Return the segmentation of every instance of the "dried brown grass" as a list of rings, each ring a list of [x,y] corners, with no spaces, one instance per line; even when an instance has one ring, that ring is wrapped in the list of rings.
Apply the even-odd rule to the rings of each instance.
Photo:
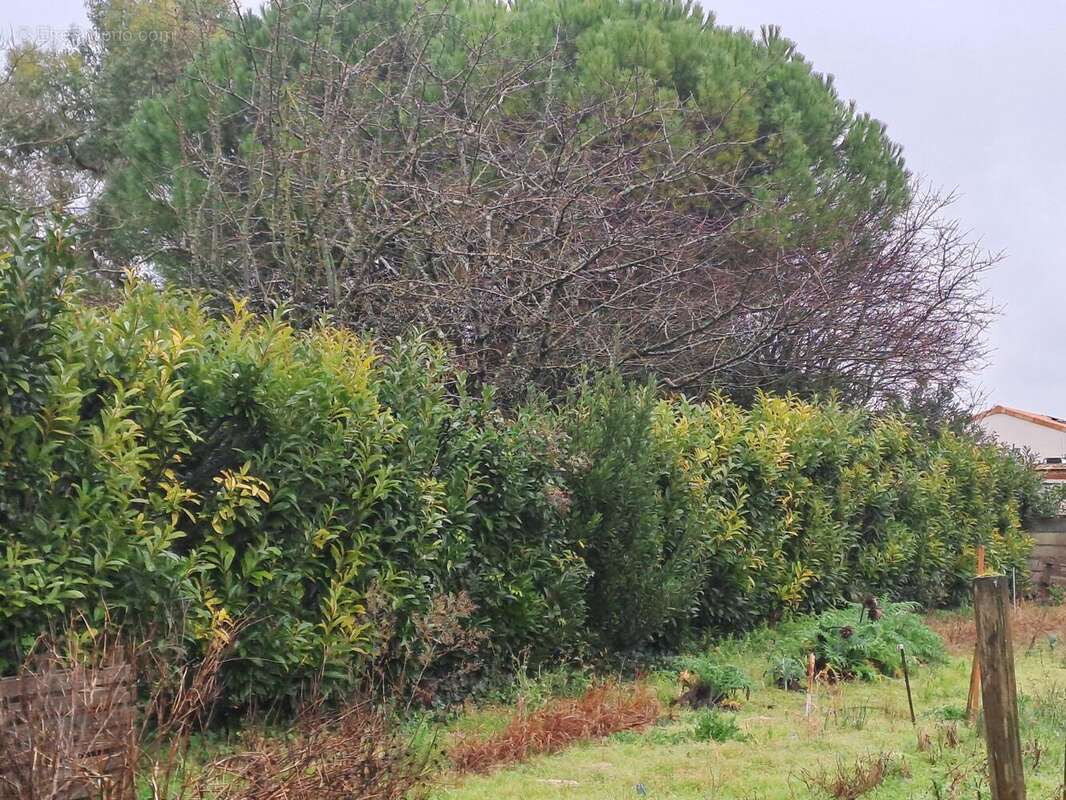
[[[661,706],[653,691],[644,684],[621,686],[610,682],[592,687],[579,698],[557,699],[530,714],[521,707],[502,732],[486,738],[474,736],[458,736],[447,753],[458,772],[484,772],[496,766],[515,763],[535,755],[554,753],[578,741],[600,738],[619,731],[641,730],[653,724],[661,715]]]
[[[1012,613],[1010,619],[1013,640],[1016,647],[1031,647],[1039,640],[1052,634],[1066,635],[1066,605],[1047,605],[1031,602],[1022,602]],[[976,642],[976,628],[972,611],[929,615],[926,619],[926,624],[941,636],[949,650],[957,655],[972,652]]]
[[[138,779],[153,800],[180,800],[198,794],[197,776],[188,770],[186,761],[191,735],[204,728],[221,693],[220,673],[247,622],[228,620],[217,624],[200,660],[170,665],[166,658],[149,646],[141,647],[136,654],[137,670],[147,695],[136,738]]]

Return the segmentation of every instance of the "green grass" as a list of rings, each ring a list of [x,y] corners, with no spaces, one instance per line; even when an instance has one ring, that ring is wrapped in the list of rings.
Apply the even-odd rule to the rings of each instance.
[[[671,718],[642,735],[625,734],[480,776],[445,776],[434,793],[434,800],[536,800],[552,798],[599,800],[645,797],[653,798],[762,800],[828,797],[815,783],[814,776],[851,770],[856,760],[885,754],[905,768],[892,770],[881,785],[862,795],[865,800],[977,799],[990,797],[983,773],[984,747],[979,728],[963,721],[969,675],[969,657],[957,653],[936,664],[913,669],[911,676],[918,725],[912,728],[903,680],[878,675],[869,680],[818,686],[813,715],[804,717],[804,694],[756,682],[750,698],[734,716],[742,738],[723,741],[700,735],[701,713],[674,709]],[[1066,662],[1052,641],[1041,640],[1035,648],[1020,642],[1016,661],[1029,799],[1050,800],[1061,796],[1066,720]],[[765,674],[768,662],[765,632],[745,644],[729,643],[712,654],[721,661],[735,664],[752,676]]]

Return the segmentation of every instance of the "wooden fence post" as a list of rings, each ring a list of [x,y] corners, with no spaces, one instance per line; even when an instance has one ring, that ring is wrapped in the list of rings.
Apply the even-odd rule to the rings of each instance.
[[[977,648],[981,670],[981,690],[984,709],[985,733],[992,800],[1026,800],[1019,725],[1013,649],[1010,632],[1008,610],[1010,606],[1009,585],[1006,575],[977,577],[974,582],[974,603],[977,633]]]
[[[972,664],[966,711],[967,719],[971,722],[975,722],[980,704],[980,664],[978,648],[975,643],[975,649]],[[977,578],[985,574],[985,545],[979,545],[977,549],[977,561],[976,574]]]
[[[809,717],[813,709],[813,697],[814,681],[816,661],[815,654],[812,652],[808,654],[807,675],[807,688],[805,704],[805,717]]]

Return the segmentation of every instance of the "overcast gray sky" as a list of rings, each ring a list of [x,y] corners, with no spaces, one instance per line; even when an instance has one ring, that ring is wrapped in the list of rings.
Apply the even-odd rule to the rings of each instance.
[[[1005,261],[987,280],[988,290],[1004,312],[989,334],[992,362],[976,379],[989,401],[1066,417],[1066,364],[1060,361],[1066,338],[1057,336],[1066,278],[1063,262],[1066,192],[1066,72],[1061,65],[1066,29],[1066,4],[1056,0],[1021,2],[898,0],[890,3],[855,0],[716,0],[712,6],[720,24],[757,30],[761,24],[778,24],[820,71],[832,73],[842,97],[856,99],[860,108],[886,123],[891,137],[903,146],[908,167],[938,189],[958,191],[954,214],[989,250],[1005,252]],[[71,25],[85,26],[82,0],[0,0],[0,22],[5,36],[48,27],[58,32]]]
[[[1006,259],[986,281],[990,293],[1004,313],[988,334],[993,351],[989,366],[976,378],[990,402],[1066,417],[1066,337],[1058,336],[1066,281],[1064,263],[1066,212],[1066,72],[1062,64],[1066,4],[1055,0],[1016,2],[909,0],[874,2],[867,0],[724,0],[712,4],[720,24],[757,30],[762,23],[778,24],[819,71],[833,74],[842,97],[856,99],[860,108],[886,123],[890,137],[902,145],[908,168],[938,188],[958,192],[953,214],[990,250],[1004,253]]]

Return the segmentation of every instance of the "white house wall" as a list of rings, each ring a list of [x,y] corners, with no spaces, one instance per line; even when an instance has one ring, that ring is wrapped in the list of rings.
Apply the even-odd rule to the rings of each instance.
[[[1066,431],[1060,431],[1006,414],[997,413],[986,416],[978,422],[979,426],[1002,443],[1029,450],[1037,458],[1042,460],[1051,457],[1066,458]]]

